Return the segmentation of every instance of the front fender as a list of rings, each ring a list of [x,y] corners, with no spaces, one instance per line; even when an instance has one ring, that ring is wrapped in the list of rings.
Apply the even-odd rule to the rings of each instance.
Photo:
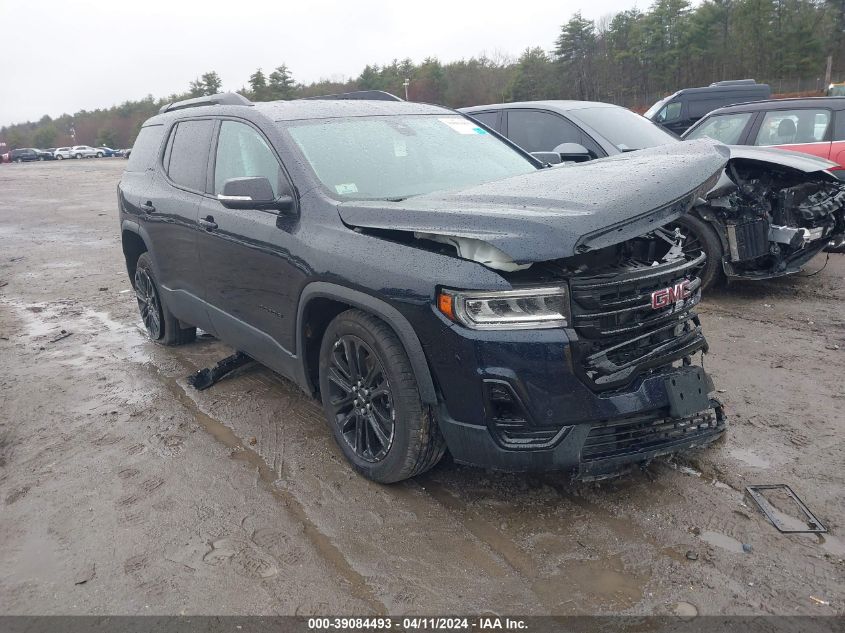
[[[388,324],[401,341],[409,358],[417,382],[422,402],[432,405],[437,403],[436,391],[422,346],[414,329],[404,316],[395,308],[384,301],[366,293],[328,282],[319,281],[307,284],[301,293],[297,313],[297,350],[302,362],[304,379],[312,392],[316,391],[306,368],[304,315],[309,302],[316,298],[332,299],[355,307],[372,314]]]

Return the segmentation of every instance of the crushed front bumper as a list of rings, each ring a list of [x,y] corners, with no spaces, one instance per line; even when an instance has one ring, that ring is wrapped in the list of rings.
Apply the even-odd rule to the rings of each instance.
[[[686,417],[670,418],[664,409],[615,420],[578,424],[562,428],[551,446],[546,448],[514,449],[505,448],[496,440],[488,427],[461,423],[448,417],[445,408],[441,408],[439,419],[441,430],[456,462],[494,470],[514,472],[532,472],[559,471],[569,474],[573,479],[592,480],[610,477],[623,473],[633,465],[646,462],[660,456],[706,446],[722,436],[726,427],[726,418],[721,404],[712,399],[712,408]]]

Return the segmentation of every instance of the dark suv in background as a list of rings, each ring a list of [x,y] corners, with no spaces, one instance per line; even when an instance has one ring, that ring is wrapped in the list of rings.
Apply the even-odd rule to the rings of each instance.
[[[662,228],[680,217],[715,180],[728,160],[724,148],[709,141],[674,145],[566,169],[553,169],[462,114],[441,107],[394,100],[357,100],[352,96],[255,104],[229,93],[171,104],[143,125],[118,188],[123,251],[149,338],[170,345],[192,342],[200,327],[319,396],[338,445],[356,469],[375,481],[393,483],[434,466],[447,448],[458,462],[510,470],[561,470],[579,478],[601,478],[662,454],[709,443],[721,435],[726,421],[706,372],[692,360],[708,349],[695,308],[701,296],[698,271],[705,255],[683,253],[678,232]],[[622,177],[639,183],[637,196],[617,185]]]
[[[54,158],[53,154],[47,151],[34,148],[22,148],[9,151],[9,158],[10,162],[25,162],[51,160]]]
[[[700,119],[713,110],[733,104],[769,99],[772,93],[769,85],[756,83],[753,79],[719,81],[706,87],[682,89],[652,105],[644,114],[646,118],[664,127],[679,136]]]

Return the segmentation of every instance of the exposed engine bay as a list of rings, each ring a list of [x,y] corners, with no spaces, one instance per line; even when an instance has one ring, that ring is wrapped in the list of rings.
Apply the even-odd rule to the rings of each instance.
[[[796,272],[802,265],[826,246],[831,239],[845,232],[845,184],[825,171],[806,173],[787,167],[745,159],[734,159],[729,162],[719,182],[706,196],[706,203],[695,206],[693,212],[711,225],[717,231],[723,246],[723,268],[727,276],[761,278]]]

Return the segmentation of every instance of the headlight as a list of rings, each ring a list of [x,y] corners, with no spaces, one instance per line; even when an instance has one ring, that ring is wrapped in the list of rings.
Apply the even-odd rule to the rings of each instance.
[[[569,324],[569,305],[566,286],[561,286],[540,288],[530,288],[510,291],[466,292],[443,290],[438,294],[438,309],[450,319],[473,329],[501,330],[564,327]]]

